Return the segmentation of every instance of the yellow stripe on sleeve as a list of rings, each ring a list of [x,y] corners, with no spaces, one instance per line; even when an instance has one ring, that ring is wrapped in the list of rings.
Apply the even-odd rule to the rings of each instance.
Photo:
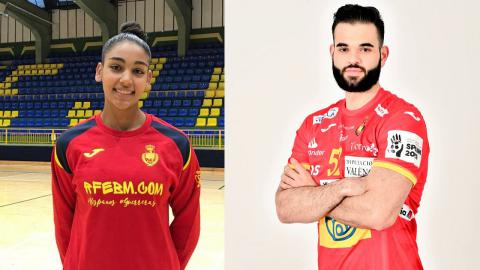
[[[417,182],[417,179],[415,175],[408,170],[403,167],[393,163],[382,161],[374,161],[372,165],[372,166],[385,168],[396,172],[404,176],[409,180],[411,181],[414,186]]]
[[[61,164],[57,156],[57,151],[55,150],[57,150],[55,147],[54,151],[54,155],[55,161],[58,166],[64,170],[65,170]]]
[[[192,149],[190,146],[189,150],[190,148],[189,152],[189,156],[187,161],[183,167],[182,171],[183,170],[184,170],[188,167],[190,162],[191,156],[192,152],[191,154]]]

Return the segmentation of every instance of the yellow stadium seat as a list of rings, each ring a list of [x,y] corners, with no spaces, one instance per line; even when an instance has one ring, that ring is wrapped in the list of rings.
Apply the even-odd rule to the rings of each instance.
[[[163,64],[159,64],[161,63],[155,65],[155,70],[162,70],[163,68]]]
[[[0,119],[0,127],[3,127],[3,119]]]
[[[18,77],[17,76],[13,76],[15,77],[12,77],[12,82],[17,82],[18,81]]]
[[[37,65],[35,64],[31,64],[30,67],[31,70],[36,69],[37,69]]]
[[[24,66],[22,65],[20,65],[16,68],[19,70],[24,70]]]
[[[211,80],[209,81],[214,82],[218,82],[220,80],[220,76],[218,75],[212,75],[211,78]]]
[[[155,70],[152,72],[153,77],[158,77],[160,72],[161,71]]]
[[[138,104],[138,108],[142,108],[143,106],[143,102],[141,99]]]
[[[212,117],[216,117],[220,116],[220,108],[212,108],[210,112],[210,115],[208,115]]]
[[[18,71],[17,70],[13,70],[15,71],[12,71],[12,75],[17,76],[18,75]]]
[[[50,64],[50,68],[53,69],[57,68],[57,64]]]
[[[5,84],[4,83],[0,83],[0,89],[4,89],[5,88]]]
[[[143,92],[140,98],[141,99],[145,100],[146,99],[148,98],[148,93],[150,92],[146,91],[144,92]]]
[[[150,83],[150,84],[154,84],[156,80],[156,78],[154,77],[152,77]]]
[[[6,77],[5,80],[5,82],[11,82],[11,77]]]
[[[11,111],[4,111],[4,113],[3,117],[6,118],[10,118],[11,116]]]
[[[71,118],[75,117],[75,110],[69,110],[67,116],[67,118]]]
[[[166,63],[167,62],[167,58],[163,57],[164,58],[159,58],[158,62],[162,64]]]
[[[16,89],[12,89],[12,95],[18,95],[18,89],[14,88]]]
[[[220,67],[215,67],[213,73],[215,75],[220,75],[222,72],[222,68]]]
[[[223,73],[220,78],[220,81],[223,82],[225,81],[225,76]]]
[[[77,118],[81,118],[85,117],[85,111],[83,110],[77,110],[76,112],[76,116]]]
[[[6,95],[5,94],[5,90],[4,89],[0,89],[0,96]]]
[[[151,64],[155,64],[154,65],[158,63],[158,58],[152,58],[151,60]]]
[[[196,126],[198,127],[202,127],[206,126],[206,119],[204,118],[197,118],[196,122]]]
[[[69,125],[71,127],[76,125],[77,123],[78,125],[78,119],[71,119]]]
[[[201,108],[199,114],[200,117],[204,117],[209,115],[209,108]]]
[[[52,69],[51,74],[54,75],[58,74],[58,69]]]
[[[215,99],[214,99],[213,103],[213,107],[220,107],[224,104],[223,103],[222,99],[217,98]]]
[[[6,86],[3,88],[7,89],[11,87],[11,83],[9,82],[8,82],[4,84]]]
[[[45,69],[45,75],[51,75],[52,71],[51,69],[47,69],[46,71]]]
[[[212,99],[204,99],[203,102],[202,107],[211,107],[212,105]]]
[[[26,72],[23,74],[28,75],[32,75],[32,70],[28,69],[24,71]]]
[[[38,70],[37,69],[33,69],[32,71],[31,69],[31,74],[33,75],[37,75],[38,74]]]
[[[217,90],[216,93],[215,97],[218,98],[223,98],[224,96],[224,90]]]
[[[30,65],[24,65],[24,68],[22,69],[26,70],[30,70],[30,68],[31,70]]]
[[[218,87],[217,89],[222,90],[224,90],[225,89],[224,84],[224,82],[219,82]]]
[[[216,127],[217,125],[217,118],[208,118],[207,122],[207,126],[210,127]]]
[[[91,105],[92,104],[88,101],[84,102],[83,101],[83,105],[82,108],[85,109],[89,109]]]
[[[45,74],[45,70],[44,69],[40,69],[39,71],[38,69],[38,75],[44,75]]]
[[[25,75],[25,70],[19,70],[18,75]]]
[[[73,110],[74,109],[81,109],[82,107],[82,102],[76,101],[74,104]]]
[[[37,64],[37,69],[43,69],[44,68],[44,64]]]
[[[94,113],[96,115],[101,113],[101,110],[95,110]]]
[[[2,111],[0,111],[0,118],[3,117],[4,112]]]
[[[205,97],[208,98],[213,98],[215,95],[215,91],[213,90],[209,90],[205,91]]]
[[[149,69],[152,70],[156,69],[155,68],[155,66],[156,65],[153,64],[149,65]]]
[[[11,89],[5,89],[5,95],[12,95]]]
[[[59,69],[64,67],[64,64],[62,63],[58,63],[57,66],[58,70]]]
[[[208,90],[213,90],[217,89],[217,83],[214,83],[210,82],[209,85]]]
[[[19,113],[18,111],[12,111],[11,116],[11,118],[15,118],[18,117]]]
[[[44,64],[44,68],[46,69],[50,69],[51,65],[49,64]]]
[[[10,119],[4,119],[3,122],[2,126],[5,127],[11,126],[10,125]]]
[[[93,110],[86,110],[85,113],[85,117],[89,118],[89,117],[93,116]]]

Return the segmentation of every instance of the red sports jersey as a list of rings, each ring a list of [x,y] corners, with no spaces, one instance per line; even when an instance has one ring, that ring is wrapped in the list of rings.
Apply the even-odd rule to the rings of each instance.
[[[346,109],[345,98],[334,104],[307,117],[298,131],[291,155],[300,162],[310,164],[310,174],[320,186],[347,177],[360,177],[368,174],[372,166],[387,168],[401,174],[414,184],[394,225],[384,230],[362,229],[348,226],[339,222],[328,216],[321,219],[318,224],[318,269],[422,269],[416,242],[416,222],[414,218],[419,205],[427,174],[429,147],[425,123],[419,111],[412,105],[385,90],[380,89],[374,98],[360,109],[351,111]]]
[[[133,131],[117,131],[105,126],[99,115],[95,116],[67,131],[61,135],[52,154],[52,176],[55,234],[64,270],[122,270],[141,269],[145,270],[184,269],[198,241],[200,220],[199,199],[200,175],[198,162],[186,136],[182,132],[163,121],[146,113],[146,121],[141,127]],[[169,226],[169,204],[175,217]]]

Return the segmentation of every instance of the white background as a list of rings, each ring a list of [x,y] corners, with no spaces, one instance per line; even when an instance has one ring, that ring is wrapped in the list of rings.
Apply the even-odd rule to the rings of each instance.
[[[226,62],[227,71],[226,130],[227,134],[225,215],[226,241],[226,269],[316,269],[316,225],[283,225],[276,219],[274,196],[282,169],[289,156],[296,130],[306,115],[330,104],[344,96],[333,79],[328,48],[332,41],[331,32],[332,15],[345,1],[283,0],[244,0],[226,2]],[[480,127],[480,16],[478,12],[480,5],[477,1],[422,1],[404,0],[400,1],[360,1],[359,4],[376,6],[382,14],[386,27],[385,42],[390,48],[390,56],[380,78],[382,86],[417,106],[426,120],[431,148],[428,177],[417,219],[419,252],[425,269],[478,269],[480,204],[479,200],[480,180],[476,173],[480,167],[479,153]]]

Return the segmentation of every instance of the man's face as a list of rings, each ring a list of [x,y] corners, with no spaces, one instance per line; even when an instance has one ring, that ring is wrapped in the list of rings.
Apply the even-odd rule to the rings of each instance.
[[[332,56],[332,68],[334,76],[339,86],[347,92],[363,92],[368,90],[377,83],[380,75],[381,68],[384,64],[388,55],[388,48],[384,47],[380,48],[380,43],[377,30],[373,23],[362,23],[339,23],[334,30],[334,44],[330,47],[330,52]]]

